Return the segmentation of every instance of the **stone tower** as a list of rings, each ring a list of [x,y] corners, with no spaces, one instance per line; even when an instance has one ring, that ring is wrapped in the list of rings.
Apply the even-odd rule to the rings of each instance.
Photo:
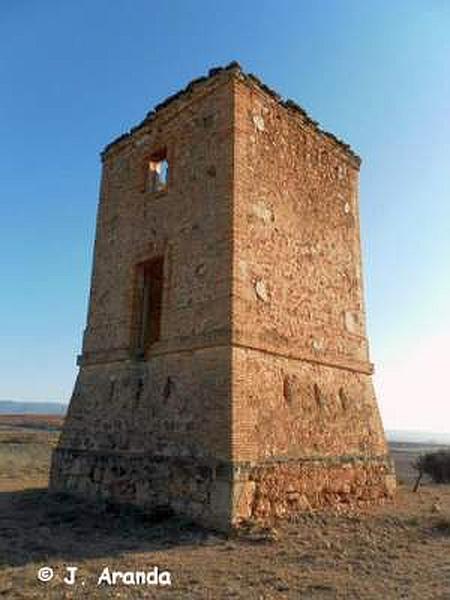
[[[207,525],[225,529],[243,519],[282,516],[312,507],[374,500],[391,495],[395,484],[373,388],[366,333],[362,280],[358,199],[359,159],[348,146],[324,131],[294,102],[284,100],[234,62],[227,67],[214,69],[156,107],[140,124],[105,148],[88,316],[79,371],[61,439],[52,459],[51,489],[154,509],[168,507]]]

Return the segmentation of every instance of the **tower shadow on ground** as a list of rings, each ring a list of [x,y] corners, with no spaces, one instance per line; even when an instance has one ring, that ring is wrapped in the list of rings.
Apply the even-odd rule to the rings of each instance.
[[[46,488],[35,488],[25,490],[0,493],[0,566],[5,567],[23,566],[33,562],[44,562],[49,559],[75,560],[104,557],[114,557],[131,552],[151,552],[176,547],[197,545],[216,540],[218,544],[225,539],[197,526],[186,519],[172,516],[167,512],[162,511],[148,515],[133,507],[112,505],[107,503],[93,504],[71,496],[60,494],[49,494]]]

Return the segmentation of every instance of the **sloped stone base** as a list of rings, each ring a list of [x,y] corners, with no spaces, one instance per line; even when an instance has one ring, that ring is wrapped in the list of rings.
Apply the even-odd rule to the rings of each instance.
[[[300,512],[328,507],[339,508],[362,505],[382,501],[393,496],[396,484],[393,466],[388,456],[380,457],[334,457],[272,461],[256,465],[244,464],[235,469],[233,493],[233,520],[235,524],[247,520],[267,521],[277,518],[285,518]]]
[[[224,531],[249,520],[268,522],[274,519],[290,517],[300,512],[327,507],[357,506],[362,504],[378,502],[392,496],[395,486],[392,465],[387,457],[347,457],[275,461],[258,464],[241,463],[235,464],[214,461],[159,457],[146,454],[106,453],[59,448],[54,452],[51,469],[50,490],[77,495],[93,500],[100,499],[115,503],[136,505],[149,512],[169,510],[192,519],[202,525]]]
[[[150,513],[162,510],[168,510],[180,515],[184,515],[205,526],[227,531],[231,522],[230,512],[232,487],[229,468],[212,460],[202,462],[190,459],[161,457],[135,453],[106,453],[59,448],[53,452],[50,481],[50,491],[69,493],[92,500],[105,500],[119,504],[131,504],[139,507]]]

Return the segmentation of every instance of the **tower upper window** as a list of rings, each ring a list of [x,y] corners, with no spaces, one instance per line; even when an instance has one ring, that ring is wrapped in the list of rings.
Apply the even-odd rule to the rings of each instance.
[[[165,191],[168,185],[169,169],[169,164],[167,158],[167,152],[165,148],[157,153],[153,154],[148,161],[147,166],[146,191],[153,192]]]

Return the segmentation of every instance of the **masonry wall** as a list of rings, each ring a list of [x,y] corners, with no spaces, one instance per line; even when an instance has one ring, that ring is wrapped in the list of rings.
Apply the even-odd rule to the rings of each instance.
[[[208,523],[210,513],[229,521],[230,476],[220,465],[230,459],[231,369],[231,274],[232,258],[231,225],[233,150],[233,95],[229,74],[225,73],[161,110],[150,123],[107,151],[104,157],[89,310],[78,377],[60,444],[53,461],[51,488],[124,502],[132,502],[147,506],[169,505]],[[165,258],[160,340],[153,344],[145,362],[135,356],[133,308],[137,263],[156,257]],[[144,192],[146,165],[151,154],[166,147],[170,173],[167,192]]]
[[[83,362],[88,364],[130,357],[135,266],[139,262],[157,256],[164,256],[164,285],[161,342],[154,346],[154,354],[209,344],[229,339],[230,325],[229,303],[230,295],[231,231],[230,227],[233,148],[232,131],[232,96],[226,78],[211,82],[191,98],[181,99],[166,108],[148,126],[141,129],[123,143],[111,148],[104,158],[89,312],[83,347]],[[167,192],[143,192],[148,160],[152,153],[163,147],[167,148],[169,164],[169,183]]]
[[[307,506],[363,500],[373,496],[382,497],[391,493],[393,483],[382,426],[371,380],[372,366],[369,362],[365,323],[359,231],[358,186],[359,161],[323,134],[298,112],[281,105],[258,87],[246,81],[237,81],[235,89],[236,133],[233,229],[234,233],[232,322],[233,326],[233,460],[242,466],[237,476],[235,517],[279,515]]]
[[[332,138],[320,132],[304,114],[281,103],[235,65],[189,86],[124,138],[111,145],[104,154],[90,299],[79,372],[62,436],[52,459],[50,489],[140,505],[147,509],[170,508],[214,527],[225,528],[244,519],[284,516],[312,507],[364,502],[387,497],[392,491],[394,482],[372,384],[365,327],[358,211],[358,159]],[[136,292],[136,265],[154,258],[164,259],[160,338],[143,358],[136,351],[136,321],[133,315]],[[170,174],[167,191],[145,192],[146,165],[152,154],[166,148]]]

